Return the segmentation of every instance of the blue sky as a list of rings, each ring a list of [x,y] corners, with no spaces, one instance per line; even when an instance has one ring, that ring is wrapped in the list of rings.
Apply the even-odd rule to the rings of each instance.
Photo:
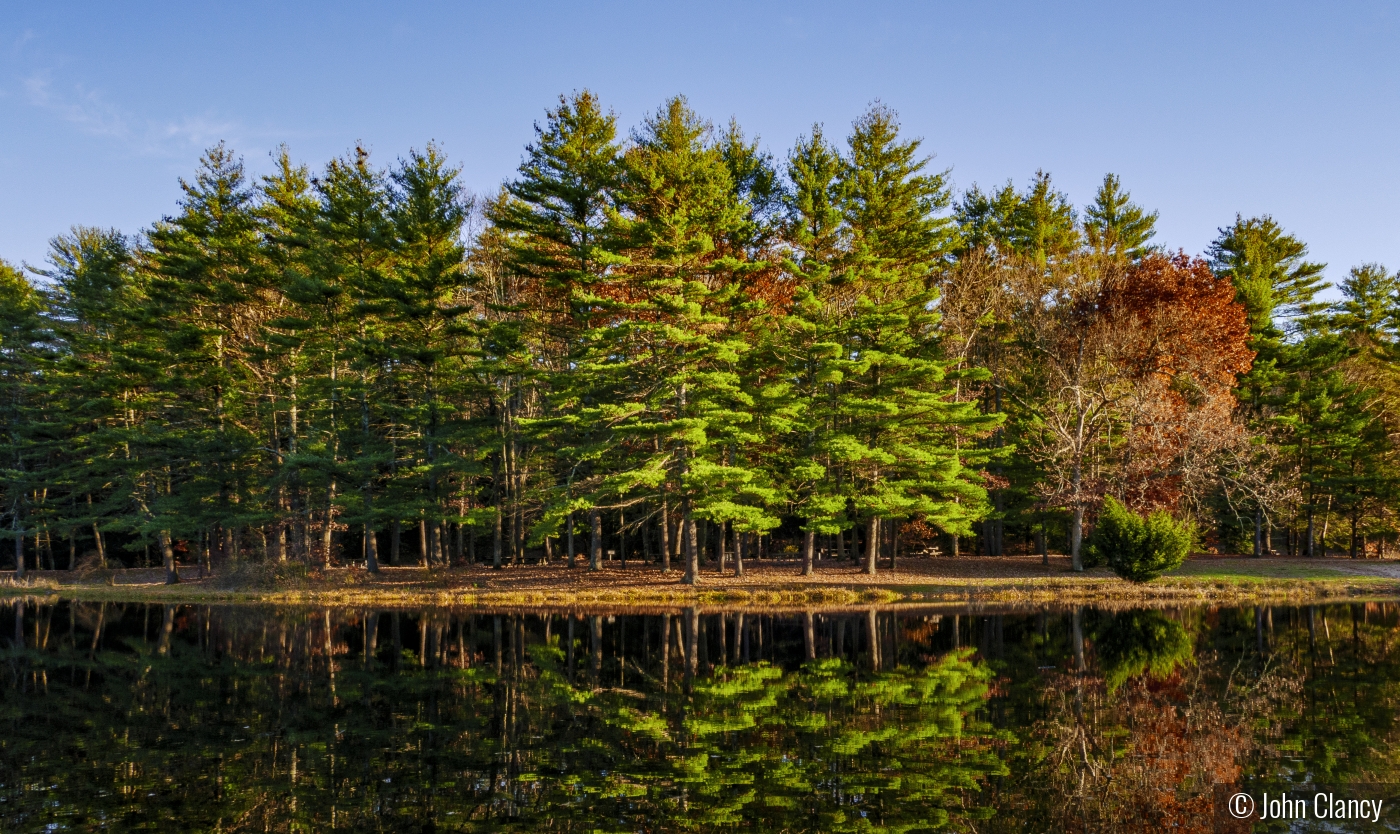
[[[1159,242],[1199,253],[1235,215],[1269,213],[1308,243],[1335,282],[1354,264],[1377,260],[1400,269],[1400,62],[1396,62],[1400,3],[688,3],[42,3],[0,0],[0,258],[40,262],[50,237],[77,223],[138,230],[175,209],[179,177],[191,174],[202,148],[224,139],[244,155],[252,172],[267,171],[270,151],[285,141],[296,158],[316,166],[364,141],[382,164],[433,139],[458,163],[471,190],[489,193],[513,173],[535,122],[561,92],[590,87],[630,126],[675,92],[719,125],[734,117],[778,156],[816,121],[837,138],[874,99],[892,106],[959,187],[1027,182],[1036,169],[1046,169],[1077,204],[1087,202],[1106,171],[1119,174],[1138,202],[1161,211]]]

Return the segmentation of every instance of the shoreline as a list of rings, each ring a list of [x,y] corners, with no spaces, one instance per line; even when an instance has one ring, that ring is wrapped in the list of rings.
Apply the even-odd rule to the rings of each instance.
[[[244,563],[225,567],[204,578],[198,568],[182,567],[182,582],[166,586],[159,568],[70,571],[31,571],[23,582],[15,582],[12,573],[0,574],[0,596],[50,596],[78,600],[168,603],[231,603],[339,607],[475,607],[552,609],[702,606],[709,608],[760,609],[845,607],[1086,604],[1310,603],[1400,598],[1400,561],[1286,558],[1197,557],[1172,574],[1142,585],[1128,582],[1101,568],[1075,574],[1064,556],[1053,557],[1047,569],[1033,556],[911,559],[894,571],[881,570],[872,578],[847,565],[821,565],[813,577],[799,577],[796,561],[767,560],[749,567],[742,579],[703,569],[697,586],[681,585],[679,570],[663,575],[654,565],[607,566],[596,572],[559,565],[507,567],[499,571],[480,566],[448,568],[384,567],[377,576],[353,566],[303,572],[299,567]]]

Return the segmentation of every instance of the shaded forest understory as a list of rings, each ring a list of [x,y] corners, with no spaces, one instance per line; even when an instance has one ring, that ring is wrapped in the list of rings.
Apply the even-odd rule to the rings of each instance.
[[[741,583],[746,565],[787,558],[794,573],[924,571],[925,557],[1066,554],[1077,572],[1103,556],[1091,539],[1106,506],[1175,523],[1200,553],[1385,556],[1397,540],[1394,402],[1400,391],[1400,281],[1376,263],[1354,267],[1324,304],[1324,267],[1270,217],[1235,218],[1201,257],[1154,246],[1156,220],[1109,174],[1090,204],[1076,208],[1042,171],[1024,187],[956,188],[886,107],[874,106],[835,144],[816,126],[778,160],[734,124],[719,130],[675,97],[624,136],[611,112],[587,92],[563,97],[538,125],[515,177],[497,193],[474,198],[433,144],[380,168],[361,147],[314,173],[282,150],[260,178],[223,144],[208,150],[174,213],[136,234],[80,226],[53,240],[47,265],[0,266],[0,537],[16,570],[71,570],[75,576],[160,564],[169,583],[211,572],[294,590],[312,573],[346,578],[414,564],[445,579],[484,564],[606,589],[629,559],[641,585]]]

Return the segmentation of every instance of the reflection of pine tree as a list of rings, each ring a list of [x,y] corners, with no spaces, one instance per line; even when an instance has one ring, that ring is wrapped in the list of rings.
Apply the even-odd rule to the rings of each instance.
[[[733,824],[759,830],[904,830],[946,820],[949,827],[1004,832],[1062,830],[1145,831],[1209,821],[1209,783],[1246,777],[1281,789],[1299,771],[1321,783],[1389,779],[1400,770],[1394,705],[1400,673],[1395,607],[1380,603],[1308,607],[1008,618],[996,670],[962,650],[875,674],[826,658],[789,672],[767,664],[719,668],[682,695],[613,655],[621,630],[567,629],[556,616],[547,643],[539,619],[519,617],[333,613],[97,603],[39,604],[31,600],[0,609],[0,622],[17,624],[24,643],[7,649],[10,675],[0,682],[0,717],[10,729],[0,747],[4,830],[28,830],[82,818],[122,819],[124,824],[229,830],[238,819],[257,829],[355,827],[396,830],[432,821],[470,831],[701,829]],[[1160,636],[1178,630],[1195,643],[1195,665],[1170,671],[1174,641]],[[1086,666],[1076,672],[1069,621],[1080,623]],[[910,624],[903,641],[925,646],[939,629]],[[988,719],[1016,732],[992,731]]]

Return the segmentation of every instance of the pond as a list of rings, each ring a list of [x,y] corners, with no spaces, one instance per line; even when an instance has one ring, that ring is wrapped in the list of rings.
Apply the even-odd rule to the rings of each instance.
[[[1133,609],[855,609],[776,613],[705,609],[630,611],[398,611],[29,601],[0,604],[0,831],[35,831],[822,831],[1109,831],[1394,830],[1397,718],[1400,690],[1400,605],[1380,602],[1304,607]],[[1236,821],[1221,815],[1226,798],[1240,787],[1269,808],[1263,795],[1314,798],[1323,787],[1338,799],[1384,798],[1381,824],[1318,819]]]

